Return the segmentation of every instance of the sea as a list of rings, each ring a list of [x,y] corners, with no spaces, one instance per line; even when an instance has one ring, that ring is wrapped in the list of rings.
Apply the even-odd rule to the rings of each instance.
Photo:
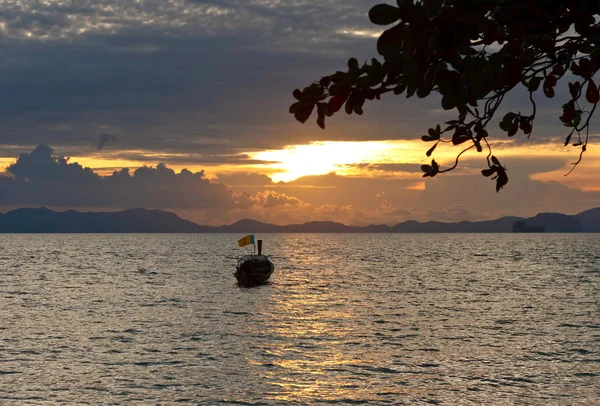
[[[239,288],[233,275],[237,257],[252,250],[236,246],[241,234],[2,234],[0,238],[0,405],[92,404],[188,405],[400,405],[404,404],[487,405],[600,405],[600,234],[257,234],[276,268],[269,284],[253,288]]]

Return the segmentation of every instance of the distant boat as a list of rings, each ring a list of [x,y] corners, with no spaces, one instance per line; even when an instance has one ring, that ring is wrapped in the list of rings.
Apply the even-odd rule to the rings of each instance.
[[[239,258],[237,263],[235,275],[239,286],[250,287],[266,284],[274,270],[274,264],[270,261],[266,255],[262,255],[262,240],[258,240],[258,254],[245,255]],[[248,235],[237,242],[241,246],[250,244],[254,244],[254,235]]]

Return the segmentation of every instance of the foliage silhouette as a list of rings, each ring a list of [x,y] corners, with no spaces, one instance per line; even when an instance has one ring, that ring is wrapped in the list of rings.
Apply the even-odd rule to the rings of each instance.
[[[507,94],[521,83],[529,94],[532,109],[530,114],[508,112],[500,122],[500,128],[510,138],[521,132],[529,138],[532,133],[537,110],[534,95],[540,91],[548,98],[554,98],[557,84],[561,78],[568,77],[569,97],[562,106],[561,122],[569,129],[564,144],[580,147],[579,159],[573,165],[573,170],[581,160],[589,139],[590,120],[600,99],[598,88],[593,78],[600,68],[600,2],[596,0],[422,0],[397,0],[397,6],[380,3],[369,10],[370,22],[379,25],[394,25],[382,33],[377,42],[377,51],[384,61],[374,58],[361,66],[356,58],[349,59],[347,71],[339,71],[293,93],[296,100],[290,107],[290,112],[302,123],[306,122],[316,108],[318,126],[325,129],[325,119],[343,108],[347,114],[362,114],[365,100],[378,100],[386,93],[424,98],[437,91],[441,96],[441,105],[446,110],[456,110],[457,118],[430,129],[421,140],[434,143],[425,154],[430,157],[441,142],[463,147],[452,166],[442,169],[435,160],[422,167],[424,177],[432,177],[456,168],[463,153],[474,148],[479,152],[487,150],[487,168],[482,170],[482,175],[495,179],[497,192],[508,182],[507,170],[492,153],[486,128]]]

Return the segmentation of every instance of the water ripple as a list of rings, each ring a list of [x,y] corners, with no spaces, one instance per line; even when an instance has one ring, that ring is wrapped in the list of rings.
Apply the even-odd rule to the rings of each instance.
[[[254,289],[239,289],[232,275],[239,250],[236,235],[0,235],[0,262],[2,266],[0,324],[0,404],[43,404],[47,403],[263,405],[366,404],[599,404],[600,320],[600,259],[597,249],[600,237],[593,235],[498,235],[474,234],[440,235],[262,235],[277,267],[270,284]]]

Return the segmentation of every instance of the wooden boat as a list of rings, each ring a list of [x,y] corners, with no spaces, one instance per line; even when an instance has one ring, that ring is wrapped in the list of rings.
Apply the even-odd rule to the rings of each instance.
[[[239,286],[250,287],[266,284],[274,270],[274,264],[270,261],[266,255],[262,255],[262,240],[258,240],[258,255],[245,255],[239,258],[234,275],[236,277]]]

